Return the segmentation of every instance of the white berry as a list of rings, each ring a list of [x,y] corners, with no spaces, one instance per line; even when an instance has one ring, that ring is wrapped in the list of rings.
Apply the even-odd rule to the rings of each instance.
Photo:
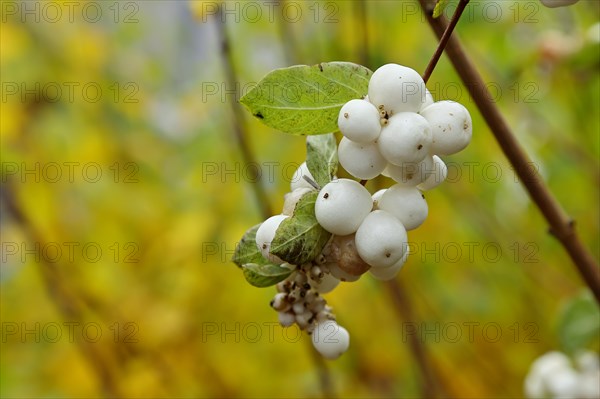
[[[332,360],[337,358],[343,354],[348,349],[350,339],[348,331],[344,328],[340,326],[333,320],[327,320],[322,322],[318,323],[312,335],[312,343],[316,350],[324,357]]]
[[[471,117],[467,109],[459,103],[452,101],[440,101],[433,104],[421,111],[421,115],[428,121],[431,127],[432,139],[430,150],[431,154],[450,155],[458,152],[465,148],[470,142],[472,137],[472,122]]]
[[[390,213],[383,210],[377,210],[370,213],[363,222],[356,233],[355,240],[356,248],[360,257],[367,263],[374,268],[379,268],[390,267],[400,260],[406,251],[407,245],[407,236],[405,228],[399,220]]]
[[[545,6],[551,8],[553,8],[567,6],[577,3],[580,0],[541,0],[541,3]]]
[[[440,184],[447,178],[448,171],[447,167],[443,160],[436,155],[432,156],[433,164],[433,168],[427,171],[426,175],[426,179],[421,183],[417,185],[417,188],[423,191],[430,190],[436,187]]]
[[[378,280],[384,281],[388,281],[393,279],[402,268],[406,262],[409,254],[410,250],[409,246],[407,245],[406,251],[400,260],[393,265],[389,267],[383,268],[371,268],[369,271],[374,278]]]
[[[341,109],[338,118],[338,126],[342,134],[346,137],[356,142],[366,143],[375,141],[379,136],[381,128],[380,119],[381,119],[379,111],[375,106],[368,101],[360,99],[353,99],[344,104]]]
[[[419,73],[412,69],[398,64],[386,64],[377,69],[370,78],[368,90],[368,94],[370,102],[379,108],[380,106],[391,115],[401,112],[419,112],[426,98],[425,85]]]
[[[292,177],[291,184],[291,192],[299,188],[305,188],[309,189],[314,190],[313,186],[305,180],[303,176],[306,176],[314,181],[314,178],[308,168],[305,161],[303,162],[294,173]]]
[[[257,230],[255,239],[257,247],[261,252],[263,256],[271,262],[277,264],[281,264],[285,261],[270,253],[271,243],[275,235],[278,228],[283,220],[287,219],[288,215],[276,215],[269,218],[262,223]]]
[[[399,219],[407,230],[412,230],[418,227],[424,222],[428,214],[428,206],[422,194],[417,188],[396,184],[389,188],[383,195],[379,202],[379,208],[392,214]]]
[[[353,176],[360,179],[371,179],[377,177],[383,170],[388,163],[383,157],[380,152],[377,145],[373,142],[367,143],[361,143],[355,142],[344,136],[338,145],[338,156],[341,166],[349,173]]]
[[[432,142],[432,135],[429,123],[423,116],[413,112],[403,112],[392,116],[388,121],[387,125],[383,127],[377,143],[382,156],[389,162],[396,165],[406,162],[417,162],[422,160],[429,152]]]
[[[432,156],[428,155],[420,162],[409,162],[398,165],[387,164],[386,171],[393,180],[400,184],[407,186],[415,186],[424,182],[434,169],[434,160]]]
[[[372,201],[371,196],[367,189],[354,180],[346,179],[338,179],[330,182],[321,189],[315,203],[315,213],[318,223],[326,230],[333,234],[340,235],[346,235],[354,233],[372,209]]]

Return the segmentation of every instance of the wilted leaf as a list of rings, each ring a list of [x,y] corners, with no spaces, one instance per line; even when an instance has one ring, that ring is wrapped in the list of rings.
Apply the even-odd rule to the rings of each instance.
[[[264,264],[260,265],[258,264],[251,263],[243,265],[243,271],[245,279],[252,285],[258,287],[269,287],[287,278],[293,271],[289,269],[278,265],[270,264]]]
[[[306,163],[309,170],[318,184],[322,186],[330,182],[337,171],[338,160],[337,151],[337,144],[333,133],[325,135],[313,136],[307,137],[307,156]]]
[[[292,264],[300,265],[316,258],[321,252],[324,246],[330,238],[331,234],[322,228],[317,222],[314,209],[315,203],[318,193],[316,192],[311,192],[304,195],[298,202],[292,216],[281,223],[271,244],[271,252],[280,258]]]
[[[340,108],[347,102],[352,99],[360,98],[367,94],[369,80],[372,73],[369,69],[357,64],[346,62],[332,62],[316,64],[312,66],[300,65],[275,70],[266,75],[261,81],[240,100],[250,111],[254,116],[262,120],[266,125],[290,134],[305,135],[324,134],[337,130],[337,120]]]

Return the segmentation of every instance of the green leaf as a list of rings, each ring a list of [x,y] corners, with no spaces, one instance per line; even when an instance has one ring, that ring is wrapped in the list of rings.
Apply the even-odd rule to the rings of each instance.
[[[433,13],[433,18],[438,18],[443,12],[449,1],[447,0],[437,0]]]
[[[600,333],[600,310],[593,296],[589,291],[585,291],[584,294],[578,296],[570,300],[563,309],[560,319],[559,329],[558,333],[561,344],[565,351],[572,354],[580,350],[586,349],[587,346],[596,339]]]
[[[369,80],[372,73],[369,69],[357,64],[346,62],[332,62],[316,64],[312,66],[300,65],[275,70],[266,75],[256,86],[241,98],[240,102],[246,106],[253,115],[269,126],[287,133],[299,135],[307,135],[324,134],[337,130],[337,120],[340,108],[351,99],[361,98],[367,94]]]
[[[313,136],[307,137],[307,156],[306,163],[310,172],[318,184],[322,186],[330,182],[337,171],[338,162],[337,151],[337,144],[333,133],[325,135]]]
[[[243,265],[243,274],[247,281],[252,285],[256,287],[269,287],[287,278],[293,271],[288,268],[272,264],[264,264],[262,265],[251,263]]]
[[[283,221],[277,230],[274,238],[271,244],[271,253],[292,264],[299,265],[315,259],[321,252],[331,235],[319,225],[316,219],[314,208],[318,192],[311,192],[304,195],[297,203],[292,216]]]
[[[269,263],[267,259],[264,258],[257,246],[255,240],[257,231],[261,224],[257,224],[246,231],[246,232],[236,247],[232,260],[239,268],[246,264],[251,263],[259,264],[260,265]]]

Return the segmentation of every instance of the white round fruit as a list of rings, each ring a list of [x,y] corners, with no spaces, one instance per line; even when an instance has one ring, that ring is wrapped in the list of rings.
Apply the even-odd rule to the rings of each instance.
[[[388,281],[393,279],[402,268],[407,261],[410,250],[409,246],[407,245],[406,251],[400,260],[393,265],[389,267],[385,268],[371,268],[369,271],[374,278],[381,281]]]
[[[550,375],[546,376],[545,380],[547,388],[547,390],[552,398],[573,398],[578,397],[579,383],[578,373],[573,368],[565,368]]]
[[[349,334],[347,330],[339,325],[334,321],[330,320],[326,320],[317,324],[315,329],[312,334],[312,343],[315,348],[324,358],[332,360],[337,358],[343,354],[348,349],[350,340]]]
[[[407,245],[407,238],[406,229],[398,219],[390,213],[383,210],[377,210],[370,213],[364,220],[356,232],[355,240],[356,248],[360,257],[373,268],[381,268],[390,267],[400,260],[406,251]]]
[[[424,181],[417,185],[417,188],[423,191],[429,190],[435,188],[445,180],[448,174],[448,170],[446,165],[441,158],[436,155],[432,157],[433,164],[433,168],[429,170]]]
[[[428,214],[428,206],[422,194],[417,188],[396,184],[389,188],[382,197],[379,202],[379,208],[390,213],[399,219],[399,221],[403,224],[407,231],[415,229],[424,222]]]
[[[355,142],[344,136],[338,145],[338,155],[339,161],[343,168],[354,177],[361,179],[371,179],[377,177],[387,165],[387,161],[383,157],[380,152],[376,143],[372,142],[368,143],[361,143]]]
[[[346,137],[356,142],[366,143],[375,141],[378,137],[381,130],[381,126],[380,122],[381,118],[379,111],[375,106],[368,101],[360,99],[353,99],[344,104],[341,109],[338,118],[338,126],[342,134]]]
[[[413,187],[424,182],[434,169],[434,160],[432,156],[428,155],[420,162],[409,162],[397,165],[388,164],[386,170],[390,177],[399,184]]]
[[[428,154],[432,143],[432,132],[428,121],[422,116],[413,112],[403,112],[394,115],[389,119],[387,125],[383,127],[377,143],[382,156],[390,163],[397,165],[407,162],[419,162]]]
[[[266,259],[275,264],[281,264],[285,262],[280,258],[270,253],[271,243],[279,226],[283,220],[287,219],[288,215],[275,215],[264,221],[259,227],[256,233],[255,241],[258,248]]]
[[[472,137],[472,122],[471,117],[467,109],[459,103],[452,101],[440,101],[433,104],[421,111],[421,115],[428,121],[431,127],[432,141],[429,151],[433,154],[444,155],[450,155],[458,152],[465,148],[470,142]]]
[[[371,210],[373,206],[371,196],[367,189],[354,180],[346,179],[338,179],[330,182],[321,189],[315,203],[315,215],[318,222],[324,229],[333,234],[338,235],[346,235],[354,233]]]
[[[306,176],[314,181],[314,178],[308,168],[305,161],[303,162],[294,173],[292,177],[291,184],[291,190],[292,192],[297,189],[301,188],[305,188],[309,189],[314,190],[313,186],[305,180],[303,176]]]
[[[543,5],[547,7],[552,8],[567,6],[577,3],[580,0],[540,0]]]
[[[426,90],[425,85],[419,73],[412,69],[398,64],[386,64],[377,69],[370,78],[368,90],[369,101],[379,109],[380,106],[391,115],[403,112],[419,112],[426,99]]]

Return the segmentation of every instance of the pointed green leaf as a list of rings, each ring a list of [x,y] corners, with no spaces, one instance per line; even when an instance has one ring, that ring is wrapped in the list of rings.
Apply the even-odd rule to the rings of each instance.
[[[325,134],[337,130],[337,120],[340,108],[349,100],[360,98],[366,95],[368,90],[368,83],[372,72],[367,68],[357,64],[346,62],[319,63],[313,66],[301,65],[275,70],[266,75],[256,86],[241,98],[240,102],[246,106],[254,116],[270,127],[292,134],[303,135]]]
[[[438,18],[443,12],[448,3],[448,0],[437,0],[433,13],[433,18]]]
[[[586,290],[583,294],[576,297],[568,302],[562,312],[559,324],[559,336],[562,347],[567,352],[572,354],[580,350],[586,349],[587,346],[597,338],[600,333],[600,309],[591,292]]]
[[[258,287],[269,287],[287,278],[293,271],[288,268],[272,264],[264,264],[262,265],[251,263],[243,265],[243,274],[247,281],[252,285]]]
[[[316,219],[314,209],[316,200],[318,193],[314,191],[304,195],[298,202],[292,216],[281,223],[271,244],[271,253],[291,264],[299,265],[315,259],[321,252],[331,235],[319,225]]]
[[[261,224],[257,224],[246,231],[240,242],[237,245],[232,260],[240,268],[244,265],[250,263],[260,264],[260,265],[268,263],[258,248],[255,240],[257,231]]]
[[[307,137],[307,156],[306,163],[309,170],[318,184],[322,186],[330,182],[337,171],[338,162],[337,149],[337,144],[333,133],[325,135],[313,136]]]

